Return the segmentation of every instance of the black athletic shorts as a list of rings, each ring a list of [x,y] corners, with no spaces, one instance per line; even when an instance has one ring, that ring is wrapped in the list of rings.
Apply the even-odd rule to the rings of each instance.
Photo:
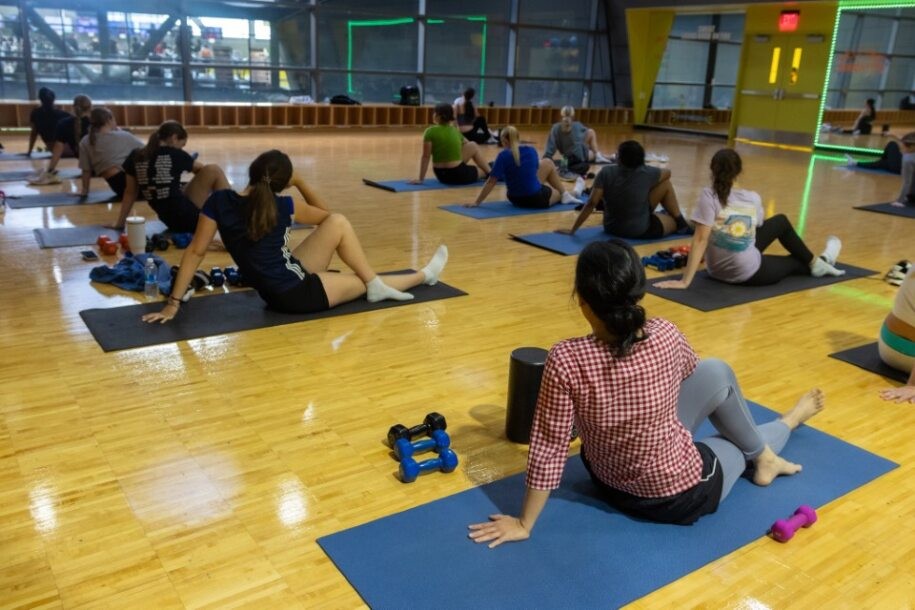
[[[195,233],[199,214],[199,210],[194,203],[182,194],[182,196],[148,202],[158,216],[160,221],[164,223],[170,231],[177,233]]]
[[[105,179],[109,186],[116,195],[119,200],[122,200],[126,187],[126,175],[124,171],[120,171],[119,173]]]
[[[521,208],[527,208],[542,209],[550,207],[550,200],[552,196],[552,189],[546,185],[541,185],[540,191],[534,194],[520,197],[509,194],[507,199],[515,206]]]
[[[433,168],[434,175],[442,184],[451,185],[462,185],[471,184],[479,181],[479,174],[477,168],[462,162],[461,164],[452,168]]]
[[[270,308],[285,313],[313,313],[326,310],[330,308],[326,292],[318,275],[309,273],[298,285],[282,294],[267,294],[260,292],[261,296],[267,303]]]
[[[645,232],[639,235],[628,235],[625,231],[621,232],[617,230],[613,230],[605,224],[604,229],[607,234],[628,239],[653,240],[658,239],[664,236],[664,227],[659,217],[653,213],[649,213],[649,227]]]

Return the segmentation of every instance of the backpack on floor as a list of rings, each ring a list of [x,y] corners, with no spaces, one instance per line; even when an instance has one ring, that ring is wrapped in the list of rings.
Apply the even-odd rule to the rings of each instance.
[[[400,88],[400,105],[413,106],[420,106],[420,95],[418,87],[407,85]]]
[[[341,94],[333,96],[330,100],[330,104],[345,105],[361,105],[360,102],[346,95]]]

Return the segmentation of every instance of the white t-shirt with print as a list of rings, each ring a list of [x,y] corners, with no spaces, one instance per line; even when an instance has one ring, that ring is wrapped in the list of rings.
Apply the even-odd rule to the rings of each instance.
[[[722,207],[713,189],[707,186],[701,193],[692,214],[692,220],[700,224],[711,227],[711,234],[705,256],[708,274],[721,281],[732,283],[741,283],[753,276],[761,265],[761,254],[755,246],[756,229],[763,224],[763,211],[760,196],[755,192],[743,189],[732,189],[728,197],[727,205]]]

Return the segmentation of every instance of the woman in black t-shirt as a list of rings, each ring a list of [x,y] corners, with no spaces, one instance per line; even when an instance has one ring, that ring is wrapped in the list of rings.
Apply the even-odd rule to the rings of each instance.
[[[40,103],[39,107],[33,109],[30,115],[30,123],[31,129],[28,148],[26,155],[31,155],[38,137],[40,137],[48,150],[53,146],[56,127],[58,122],[67,116],[66,112],[55,107],[56,95],[50,88],[42,87],[39,91],[38,95]]]
[[[289,157],[280,151],[271,149],[254,160],[249,169],[249,185],[242,194],[229,190],[215,192],[204,205],[193,240],[183,255],[172,293],[162,311],[142,316],[146,322],[166,322],[176,315],[189,285],[218,230],[223,243],[238,266],[246,284],[252,286],[272,309],[290,313],[308,313],[321,311],[364,296],[371,302],[386,300],[410,300],[414,296],[404,291],[422,284],[435,284],[447,261],[448,251],[444,245],[440,246],[428,264],[420,271],[380,277],[371,266],[351,225],[343,215],[329,212],[323,202],[294,172]],[[289,232],[293,219],[301,223],[317,225],[314,231],[294,249],[289,248]],[[352,269],[352,273],[327,271],[335,254]],[[286,188],[296,188],[305,199],[305,203],[294,202],[291,197],[278,196]]]
[[[52,155],[47,167],[37,178],[28,182],[33,185],[45,185],[61,183],[61,179],[57,174],[56,167],[62,157],[78,157],[79,151],[79,143],[90,131],[90,122],[89,115],[92,109],[92,101],[87,95],[79,94],[73,98],[73,108],[74,114],[68,114],[57,122],[55,129],[53,145],[51,149]]]
[[[113,227],[119,230],[123,229],[134,203],[138,198],[145,199],[155,211],[162,222],[173,232],[190,233],[195,231],[199,212],[209,195],[214,191],[232,188],[220,166],[213,164],[204,165],[183,150],[189,136],[182,125],[175,121],[166,121],[151,135],[147,145],[134,151],[124,163],[126,186],[117,223]],[[180,179],[184,172],[194,173],[195,177],[182,189]]]

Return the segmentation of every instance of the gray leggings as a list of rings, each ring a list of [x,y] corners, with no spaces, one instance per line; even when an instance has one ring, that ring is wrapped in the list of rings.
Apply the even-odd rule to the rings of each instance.
[[[678,417],[693,435],[701,423],[708,418],[720,434],[698,440],[708,446],[717,457],[723,474],[722,500],[726,497],[737,480],[746,469],[746,462],[760,456],[766,444],[776,453],[780,452],[788,440],[790,429],[780,419],[757,426],[750,414],[733,371],[727,363],[717,359],[707,359],[701,361],[692,374],[681,384],[678,402]]]

